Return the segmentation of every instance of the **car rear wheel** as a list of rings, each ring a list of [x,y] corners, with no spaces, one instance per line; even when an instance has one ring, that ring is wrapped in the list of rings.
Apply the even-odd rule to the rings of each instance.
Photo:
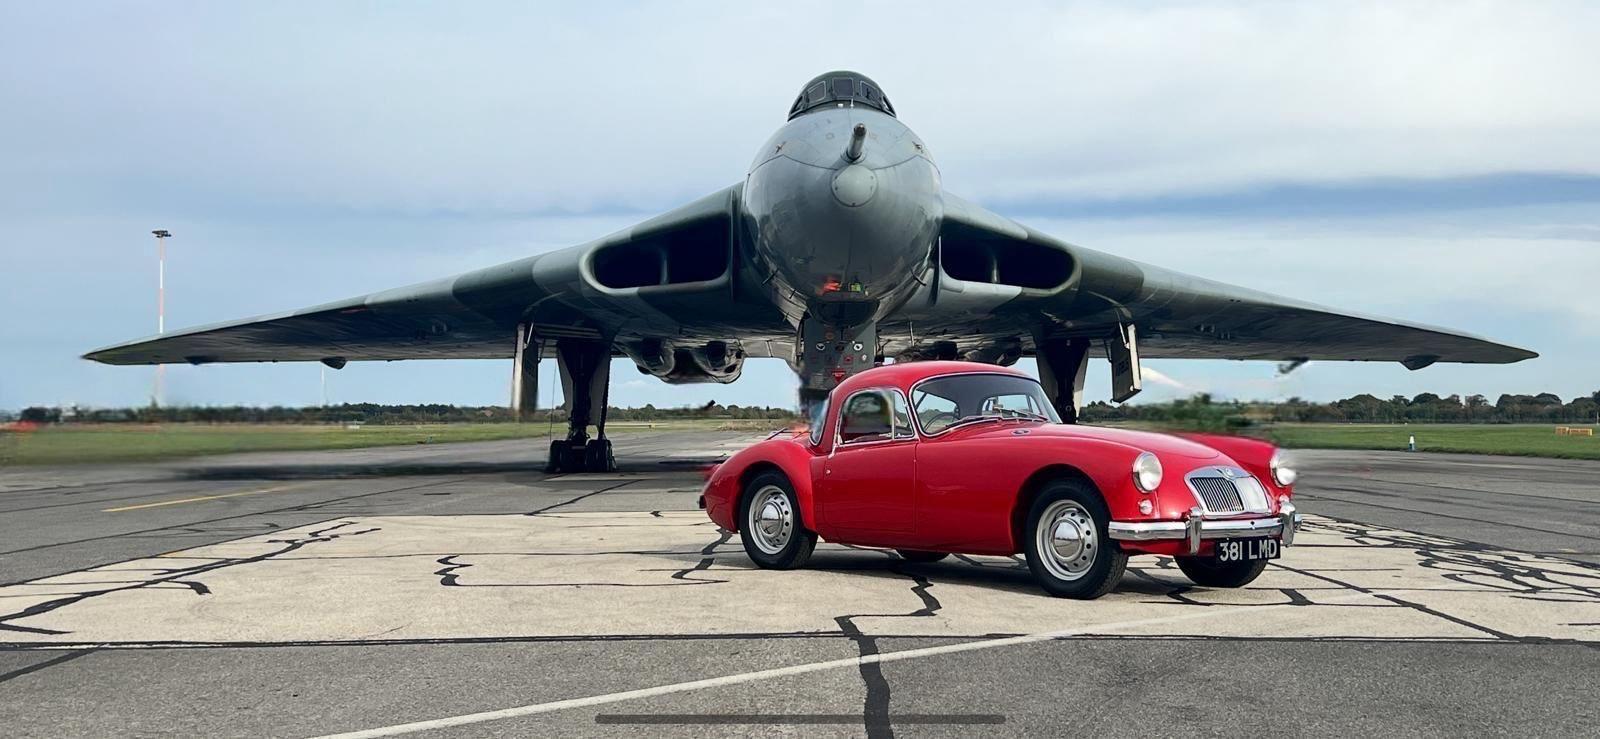
[[[757,476],[749,482],[740,498],[740,532],[742,544],[750,559],[764,569],[790,569],[802,566],[809,560],[816,543],[816,534],[805,528],[792,486],[782,473],[768,472]]]
[[[1267,562],[1262,560],[1240,562],[1220,563],[1209,557],[1177,557],[1176,561],[1181,571],[1195,584],[1207,587],[1236,588],[1246,585],[1253,581],[1263,572]]]
[[[1030,507],[1024,539],[1025,554],[1030,569],[1043,588],[1054,596],[1081,599],[1097,599],[1117,586],[1126,567],[1127,557],[1108,536],[1109,512],[1098,491],[1084,481],[1066,478],[1047,482]]]
[[[898,555],[903,559],[909,562],[920,563],[930,563],[942,560],[949,556],[948,553],[913,550],[895,550]]]

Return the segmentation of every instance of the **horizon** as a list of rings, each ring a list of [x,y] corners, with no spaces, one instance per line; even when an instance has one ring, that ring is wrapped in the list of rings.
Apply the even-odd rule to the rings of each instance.
[[[1112,407],[1169,405],[1180,402],[1195,402],[1203,397],[1212,404],[1259,405],[1285,405],[1298,401],[1309,404],[1331,405],[1368,396],[1387,403],[1399,398],[1411,404],[1424,395],[1433,395],[1440,401],[1447,401],[1454,396],[1463,406],[1471,397],[1484,397],[1492,408],[1504,397],[1536,398],[1545,395],[1555,396],[1563,406],[1592,399],[1600,393],[1599,389],[1588,393],[1581,393],[1568,397],[1549,392],[1501,393],[1493,396],[1481,393],[1465,394],[1442,394],[1426,391],[1410,396],[1397,395],[1383,396],[1367,391],[1340,398],[1319,401],[1292,396],[1281,399],[1248,399],[1220,396],[1205,392],[1156,400],[1142,401],[1136,399],[1120,403],[1108,400],[1087,401],[1085,405],[1102,405]],[[342,401],[337,403],[306,405],[245,405],[221,403],[192,405],[92,406],[87,405],[29,406],[18,408],[0,408],[0,413],[16,415],[30,408],[41,408],[85,412],[108,411],[133,411],[154,409],[178,411],[190,409],[245,409],[250,410],[279,408],[291,410],[338,409],[363,405],[414,408],[440,406],[463,410],[508,409],[506,404],[469,405],[446,403],[384,403],[369,401]],[[642,410],[650,406],[657,410],[678,411],[706,407],[708,403],[690,403],[672,405],[648,402],[641,405],[607,405],[618,410]],[[708,402],[720,407],[800,412],[791,405],[726,403],[714,399]],[[541,406],[538,411],[548,411],[549,407]]]

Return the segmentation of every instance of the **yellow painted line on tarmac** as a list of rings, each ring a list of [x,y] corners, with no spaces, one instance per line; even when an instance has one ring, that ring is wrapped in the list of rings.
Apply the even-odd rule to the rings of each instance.
[[[270,487],[224,494],[194,497],[161,501],[105,509],[101,512],[121,512],[220,499],[269,493],[305,487],[308,483]]]

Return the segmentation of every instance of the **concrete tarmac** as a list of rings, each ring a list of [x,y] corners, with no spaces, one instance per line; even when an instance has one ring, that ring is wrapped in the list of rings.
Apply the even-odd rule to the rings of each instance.
[[[1252,586],[1235,591],[1192,588],[1165,558],[1135,558],[1118,590],[1092,603],[1046,598],[1014,558],[971,557],[918,566],[881,551],[823,545],[807,570],[760,571],[694,507],[702,467],[753,440],[737,433],[636,433],[616,437],[619,474],[545,476],[542,449],[526,441],[238,456],[146,465],[0,470],[0,721],[6,736],[318,736],[343,732],[429,736],[922,736],[1217,733],[1450,735],[1496,733],[1590,736],[1600,713],[1600,463],[1370,452],[1301,452],[1300,508],[1311,515],[1301,539]]]

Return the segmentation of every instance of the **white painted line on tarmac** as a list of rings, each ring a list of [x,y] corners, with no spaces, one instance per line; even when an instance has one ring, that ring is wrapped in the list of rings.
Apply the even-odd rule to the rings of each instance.
[[[1068,637],[1244,613],[1252,613],[1304,606],[1295,602],[1271,605],[1206,608],[1196,612],[1025,635],[913,649],[797,665],[606,694],[527,705],[351,732],[318,736],[312,739],[373,739],[529,716],[570,709],[604,705],[632,700],[763,681],[836,669],[855,668],[865,664],[884,663],[1050,641]],[[1371,591],[1318,601],[1318,605],[1377,597],[1380,591]]]

